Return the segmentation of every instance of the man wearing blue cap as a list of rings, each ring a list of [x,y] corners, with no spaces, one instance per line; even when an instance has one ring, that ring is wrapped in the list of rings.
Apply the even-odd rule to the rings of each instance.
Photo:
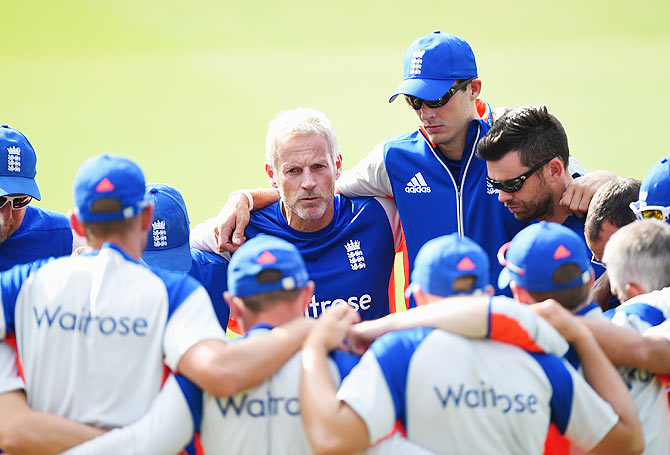
[[[638,219],[642,219],[653,218],[670,223],[670,157],[666,156],[654,164],[649,170],[645,176],[640,187],[639,198],[637,202],[631,203],[631,208]]]
[[[147,232],[152,221],[153,207],[146,195],[144,176],[140,168],[129,159],[101,154],[84,162],[75,176],[74,185],[75,210],[71,218],[72,225],[96,251],[76,256],[18,266],[0,275],[0,293],[3,310],[0,314],[0,340],[14,331],[23,368],[28,403],[34,409],[105,428],[128,424],[143,415],[160,388],[164,365],[192,379],[205,390],[217,396],[229,395],[264,381],[296,352],[311,324],[301,319],[281,327],[264,337],[230,346],[225,343],[225,335],[217,322],[206,292],[192,277],[149,269],[139,262],[147,240]],[[26,424],[18,413],[9,417],[18,432]],[[166,387],[179,387],[173,379],[169,379]],[[0,431],[14,431],[7,426]]]
[[[174,187],[160,183],[151,183],[146,186],[148,199],[154,204],[154,214],[152,223],[148,234],[147,245],[141,259],[151,266],[182,273],[187,273],[197,279],[206,289],[212,302],[217,317],[224,330],[228,325],[229,309],[223,298],[223,294],[226,288],[228,261],[217,255],[192,248],[189,243],[190,223],[186,205],[180,192]]]
[[[0,271],[6,270],[17,264],[27,263],[37,259],[67,255],[72,252],[73,236],[67,218],[62,214],[30,205],[32,199],[41,200],[41,195],[35,180],[36,172],[36,154],[28,139],[19,131],[6,125],[0,125],[0,215],[3,221],[3,227],[0,234]]]
[[[515,299],[522,303],[534,303],[552,298],[572,314],[592,319],[603,319],[602,312],[597,304],[588,302],[589,291],[593,281],[589,255],[579,236],[566,227],[555,223],[542,222],[530,226],[517,234],[510,244],[501,249],[500,260],[505,267],[499,277],[499,287],[511,286]],[[667,453],[669,449],[668,418],[668,407],[664,384],[650,373],[641,369],[621,367],[620,372],[635,403],[644,434],[646,453]],[[618,325],[629,325],[628,320],[640,318],[647,320],[649,312],[625,305],[617,309],[616,318],[611,321]],[[559,331],[566,329],[572,331],[574,326],[590,327],[588,321],[571,317],[569,323],[557,324]],[[601,344],[605,352],[609,354],[608,346],[619,345],[619,339],[613,337]],[[574,367],[579,367],[579,360],[574,351],[569,351],[566,357]],[[661,248],[661,243],[670,248],[670,229],[665,228],[667,242],[654,242]],[[659,238],[648,233],[639,232],[638,238]],[[622,237],[634,226],[630,225],[620,229]],[[629,254],[619,258],[629,261],[637,261]],[[619,266],[614,269],[618,278]]]
[[[591,453],[639,453],[641,436],[633,405],[621,380],[593,339],[580,340],[579,348],[589,373],[598,376],[593,385],[616,409],[616,413],[600,398],[572,368],[554,356],[524,352],[517,348],[484,340],[468,340],[442,331],[423,328],[390,333],[377,340],[343,381],[337,393],[327,377],[323,362],[325,352],[339,344],[343,332],[325,321],[318,321],[303,346],[303,374],[300,399],[308,436],[316,452],[348,453],[363,449],[387,434],[398,419],[410,441],[436,453],[542,453],[548,425],[552,421],[561,431]],[[452,235],[435,238],[427,243],[418,254],[412,278],[418,304],[430,302],[421,295],[449,295],[448,303],[427,306],[438,309],[478,304],[469,294],[486,289],[489,267],[483,250],[469,239]],[[500,299],[510,303],[506,297],[492,298],[489,307],[497,306]],[[490,314],[491,325],[504,314]],[[408,311],[408,316],[418,314],[425,306]],[[514,397],[514,412],[504,403]],[[401,319],[404,314],[398,313],[384,319]],[[500,375],[500,371],[515,371],[513,375]],[[460,306],[458,294],[466,294]],[[368,325],[377,325],[383,321],[370,321]]]
[[[301,421],[298,394],[300,371],[300,354],[296,353],[267,381],[259,386],[245,390],[228,398],[217,398],[207,394],[182,377],[177,378],[183,389],[183,394],[168,390],[154,403],[150,412],[137,423],[125,428],[110,432],[75,449],[70,453],[176,453],[187,443],[185,439],[166,445],[165,436],[178,428],[188,428],[199,433],[202,447],[206,453],[227,454],[252,454],[261,453],[284,454],[307,454],[311,452]],[[293,245],[279,238],[260,234],[247,242],[233,255],[229,266],[227,300],[233,313],[246,331],[246,338],[262,337],[274,327],[302,318],[304,308],[309,304],[314,288],[301,255]],[[334,380],[337,384],[358,360],[355,356],[340,352],[331,354],[329,367]],[[335,320],[347,305],[340,305],[325,312],[323,318]],[[190,408],[190,412],[179,412]]]

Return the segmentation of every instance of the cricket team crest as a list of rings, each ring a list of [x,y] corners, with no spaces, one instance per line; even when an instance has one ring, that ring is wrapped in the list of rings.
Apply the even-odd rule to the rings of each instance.
[[[362,251],[360,248],[360,240],[351,240],[344,245],[346,249],[351,268],[354,271],[366,268],[365,259]]]
[[[153,247],[161,247],[168,246],[166,229],[166,225],[164,220],[158,220],[158,219],[152,223],[153,237]]]
[[[412,58],[410,64],[410,75],[420,75],[422,70],[422,59],[426,51],[424,50],[417,50],[412,54]]]
[[[486,184],[486,188],[487,194],[491,195],[494,194],[498,194],[499,192],[499,190],[493,187],[491,183],[487,180]]]
[[[21,151],[19,147],[14,146],[7,148],[8,155],[7,156],[7,171],[20,172],[21,170]]]

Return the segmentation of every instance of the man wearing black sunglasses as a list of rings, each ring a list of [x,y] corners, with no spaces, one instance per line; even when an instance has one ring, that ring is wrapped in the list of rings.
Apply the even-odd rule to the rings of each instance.
[[[565,225],[578,234],[587,246],[584,234],[584,218],[577,217],[567,208],[561,205],[561,198],[574,178],[568,170],[569,153],[567,136],[563,127],[556,117],[550,114],[544,105],[538,106],[523,106],[510,110],[495,123],[486,137],[481,140],[477,147],[477,156],[485,160],[488,169],[487,184],[497,190],[498,198],[517,220],[527,222],[544,220]],[[604,271],[604,267],[594,264],[597,279]]]
[[[37,259],[67,255],[72,252],[73,238],[67,217],[62,214],[30,205],[32,199],[41,200],[41,195],[35,181],[36,169],[36,154],[31,144],[22,133],[6,125],[0,125],[0,216],[4,224],[0,234],[0,271],[6,270],[17,264],[31,262]]]

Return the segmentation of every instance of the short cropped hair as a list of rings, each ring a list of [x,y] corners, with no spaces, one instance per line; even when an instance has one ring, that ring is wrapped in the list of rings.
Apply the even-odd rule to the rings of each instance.
[[[266,138],[266,161],[274,169],[275,154],[278,149],[278,144],[283,141],[291,137],[298,136],[321,135],[327,140],[327,150],[334,163],[340,153],[336,136],[330,120],[321,112],[311,108],[300,107],[295,109],[281,112],[269,123]]]
[[[526,290],[535,301],[540,302],[549,299],[553,299],[559,302],[562,306],[571,311],[576,309],[587,301],[591,287],[590,282],[568,288],[551,291],[542,292]],[[579,278],[582,273],[581,269],[578,265],[571,263],[567,263],[557,267],[552,276],[552,282],[559,284],[572,282]]]
[[[99,238],[104,237],[108,237],[114,234],[122,234],[130,230],[135,224],[139,222],[139,215],[132,218],[102,222],[88,222],[82,223],[87,237],[91,236]],[[90,211],[93,213],[116,213],[122,210],[122,204],[117,198],[100,198],[93,203]]]
[[[288,291],[280,290],[259,293],[244,297],[240,297],[246,307],[255,314],[269,309],[282,302],[293,302],[300,294],[303,288]]]
[[[477,147],[477,156],[487,161],[497,161],[512,151],[517,151],[523,166],[532,167],[554,156],[559,157],[567,170],[569,158],[568,138],[563,127],[556,117],[549,113],[545,105],[523,106],[512,109],[496,121],[486,136],[479,143]]]
[[[649,219],[634,222],[621,228],[611,236],[605,247],[603,259],[607,267],[607,271],[612,288],[622,292],[628,283],[636,283],[649,292],[670,286],[670,225],[662,221]]]
[[[594,243],[599,240],[602,224],[606,221],[619,228],[631,223],[636,220],[635,214],[630,208],[630,203],[638,200],[641,181],[633,178],[618,178],[602,186],[594,195],[589,206],[585,222],[585,234],[590,242]]]

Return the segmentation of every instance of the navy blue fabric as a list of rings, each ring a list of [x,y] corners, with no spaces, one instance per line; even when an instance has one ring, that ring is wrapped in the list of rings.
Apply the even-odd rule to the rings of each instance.
[[[0,271],[8,270],[15,265],[28,263],[38,259],[68,255],[72,253],[73,238],[68,218],[57,212],[28,205],[26,210],[23,221],[17,230],[8,238],[0,244]]]
[[[409,363],[416,349],[433,330],[425,328],[392,332],[381,337],[372,344],[370,349],[375,356],[384,376],[393,400],[395,408],[395,417],[401,421],[403,428],[407,428],[406,415],[406,388]]]
[[[571,375],[562,360],[552,355],[536,353],[527,353],[535,359],[542,368],[551,384],[552,388],[552,396],[550,401],[551,411],[551,421],[554,423],[561,434],[565,434],[570,418],[573,399],[573,384]]]
[[[324,308],[336,301],[348,303],[359,311],[362,320],[376,319],[389,313],[388,287],[395,257],[393,234],[383,207],[373,198],[351,198],[335,195],[333,219],[329,225],[316,232],[304,232],[295,230],[290,227],[282,214],[281,201],[252,213],[245,233],[248,239],[260,234],[269,234],[283,239],[295,245],[303,257],[310,278],[315,284],[315,295],[307,310],[308,316],[317,317],[322,311],[320,303],[324,303]],[[359,241],[366,268],[353,269],[345,245],[352,241]],[[361,305],[371,307],[363,311]]]
[[[227,281],[228,261],[215,254],[205,252],[191,248],[192,266],[189,274],[199,281],[206,289],[212,302],[216,316],[223,329],[227,328],[230,310],[223,297],[223,293],[227,290]]]

